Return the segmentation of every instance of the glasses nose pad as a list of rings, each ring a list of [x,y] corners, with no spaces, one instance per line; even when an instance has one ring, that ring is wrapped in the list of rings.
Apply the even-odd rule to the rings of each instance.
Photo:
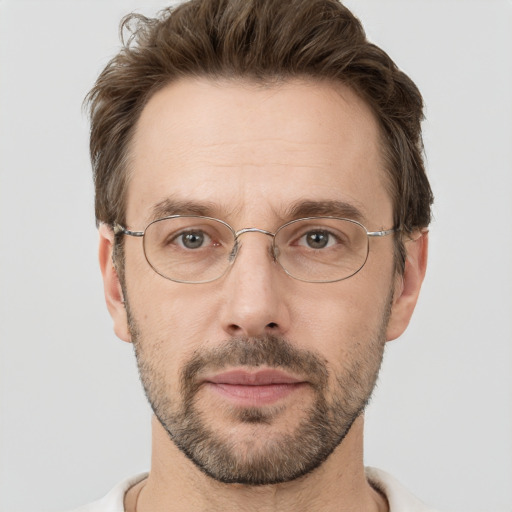
[[[274,244],[272,244],[271,249],[271,255],[275,263],[276,262],[277,262],[279,255],[279,248]]]
[[[230,264],[232,264],[236,258],[237,255],[239,250],[240,246],[238,239],[235,239],[233,247],[231,251],[228,256],[229,265]]]

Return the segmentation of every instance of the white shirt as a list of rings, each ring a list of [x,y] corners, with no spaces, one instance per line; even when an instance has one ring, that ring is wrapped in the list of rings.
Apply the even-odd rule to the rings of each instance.
[[[407,491],[395,478],[383,471],[376,468],[366,467],[366,476],[373,486],[382,492],[387,498],[391,512],[436,512],[436,510],[427,506]],[[116,485],[104,498],[85,506],[79,508],[72,512],[124,512],[124,495],[130,488],[148,476],[146,472],[123,481]]]

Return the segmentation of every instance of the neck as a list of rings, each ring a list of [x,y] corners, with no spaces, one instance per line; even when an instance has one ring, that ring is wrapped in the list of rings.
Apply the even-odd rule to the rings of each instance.
[[[363,416],[355,421],[344,440],[321,466],[310,473],[293,481],[280,484],[257,486],[220,483],[206,475],[176,448],[159,422],[153,417],[153,445],[151,471],[147,479],[128,491],[125,500],[126,512],[155,512],[171,510],[178,512],[197,512],[207,510],[236,510],[242,512],[316,512],[345,511],[355,512],[384,511],[388,510],[386,499],[371,487],[365,476],[363,462]]]

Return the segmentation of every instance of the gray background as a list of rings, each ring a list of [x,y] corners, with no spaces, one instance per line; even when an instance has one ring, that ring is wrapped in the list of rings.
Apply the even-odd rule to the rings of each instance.
[[[102,496],[119,480],[149,467],[150,415],[138,383],[131,347],[115,339],[104,303],[96,255],[97,236],[93,216],[93,197],[87,150],[87,121],[80,111],[82,99],[107,60],[118,49],[117,24],[123,14],[135,9],[151,15],[163,3],[154,1],[0,0],[0,341],[0,510],[8,512],[53,511],[68,509]],[[431,228],[430,265],[419,306],[407,334],[388,346],[381,380],[367,415],[366,463],[389,470],[417,495],[441,509],[464,512],[512,511],[512,95],[512,2],[503,0],[460,1],[432,0],[352,0],[347,3],[363,21],[371,39],[383,47],[420,86],[427,104],[425,131],[429,173],[436,195],[435,220]]]

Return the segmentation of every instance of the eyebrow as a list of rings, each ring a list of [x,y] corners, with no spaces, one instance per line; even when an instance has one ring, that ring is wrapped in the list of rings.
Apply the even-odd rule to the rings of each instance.
[[[293,203],[284,210],[284,215],[280,216],[284,222],[285,221],[309,217],[316,217],[323,216],[347,218],[360,222],[365,219],[363,213],[354,205],[345,201],[333,200],[301,200]],[[219,214],[219,207],[211,202],[202,202],[182,200],[173,197],[169,197],[157,203],[151,210],[149,221],[151,222],[158,219],[175,215],[196,215],[216,218]]]
[[[207,202],[203,203],[194,201],[181,200],[170,197],[163,200],[158,203],[152,208],[150,216],[150,222],[161,218],[176,215],[197,215],[209,217],[215,217],[216,208],[214,204]]]
[[[360,222],[365,219],[362,211],[352,204],[344,201],[332,200],[304,200],[294,203],[286,209],[286,218],[295,219],[309,217],[325,216],[346,218]]]

